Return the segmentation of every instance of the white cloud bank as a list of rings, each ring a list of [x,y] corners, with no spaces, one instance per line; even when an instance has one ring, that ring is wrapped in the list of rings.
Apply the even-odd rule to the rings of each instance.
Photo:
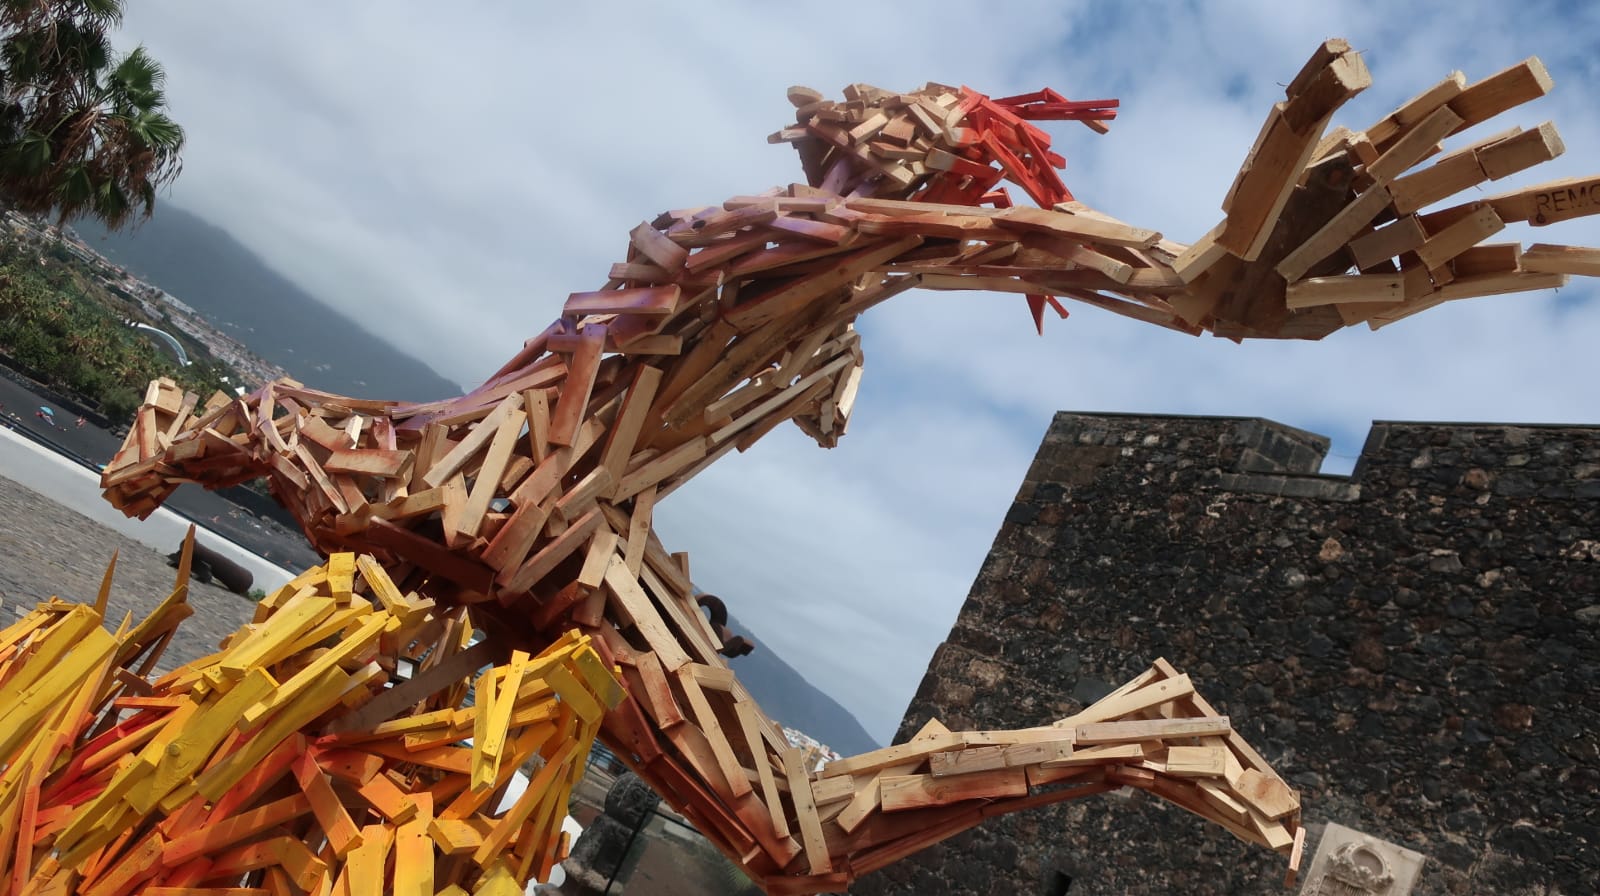
[[[170,199],[228,230],[293,280],[464,385],[478,381],[555,315],[568,292],[597,287],[633,225],[666,208],[705,204],[800,178],[792,151],[762,139],[790,119],[784,89],[799,82],[833,93],[856,80],[907,89],[933,79],[1002,95],[1050,85],[1075,98],[1121,97],[1124,112],[1104,138],[1075,125],[1057,131],[1075,194],[1113,214],[1189,242],[1219,220],[1218,204],[1270,104],[1320,39],[1343,35],[1364,52],[1377,83],[1336,118],[1360,128],[1457,67],[1475,79],[1537,53],[1550,65],[1557,92],[1506,117],[1527,126],[1555,118],[1570,149],[1537,179],[1599,171],[1600,6],[1550,3],[859,4],[450,3],[134,4],[123,37],[147,44],[169,69],[172,109],[190,133],[185,172]],[[671,548],[691,550],[696,578],[883,740],[892,733],[934,647],[945,635],[1054,409],[1261,415],[1331,435],[1345,468],[1373,418],[1595,422],[1600,308],[1588,283],[1562,292],[1462,301],[1376,333],[1347,331],[1318,344],[1247,344],[1182,337],[1086,308],[1034,338],[1020,297],[911,293],[863,322],[869,370],[850,436],[830,454],[783,430],[748,456],[731,458],[662,507],[660,529]],[[1516,238],[1600,246],[1600,230],[1590,218]]]

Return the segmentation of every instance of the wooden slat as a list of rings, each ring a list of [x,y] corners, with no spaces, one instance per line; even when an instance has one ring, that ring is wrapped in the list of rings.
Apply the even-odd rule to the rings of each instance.
[[[807,865],[811,874],[823,874],[831,871],[833,867],[811,789],[810,775],[804,764],[803,751],[797,748],[790,748],[782,752],[781,759],[800,830]]]
[[[1457,131],[1476,125],[1516,106],[1544,95],[1552,88],[1553,82],[1546,68],[1536,56],[1530,58],[1470,85],[1448,103],[1463,120]]]
[[[606,340],[606,326],[591,324],[584,327],[579,336],[579,344],[574,352],[567,378],[551,416],[548,439],[551,444],[569,446],[573,444],[579,425],[586,413]]]
[[[1589,276],[1600,276],[1600,249],[1592,248],[1556,245],[1540,243],[1530,246],[1523,251],[1521,258],[1522,269],[1529,272],[1569,274]]]

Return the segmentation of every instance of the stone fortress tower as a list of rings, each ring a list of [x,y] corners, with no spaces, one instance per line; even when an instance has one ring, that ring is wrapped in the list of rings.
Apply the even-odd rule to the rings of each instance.
[[[1305,796],[1308,864],[1326,824],[1343,825],[1427,857],[1413,893],[1588,894],[1600,876],[1600,427],[1381,422],[1374,425],[1351,477],[1318,475],[1328,439],[1262,419],[1062,413],[1056,416],[946,642],[937,651],[897,735],[902,741],[932,716],[958,729],[1036,725],[1069,714],[1162,656],[1206,683],[1207,695]],[[1110,808],[1114,795],[1000,818],[857,883],[851,893],[1092,894],[1283,893],[1281,862],[1152,799]],[[1378,874],[1361,890],[1328,878],[1320,892],[1399,893]]]

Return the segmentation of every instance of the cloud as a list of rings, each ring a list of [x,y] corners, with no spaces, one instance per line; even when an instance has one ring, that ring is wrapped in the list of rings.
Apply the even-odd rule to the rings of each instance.
[[[1325,4],[1285,13],[1283,3],[1063,4],[1042,1],[988,6],[948,2],[771,7],[751,4],[282,4],[130,7],[124,38],[146,43],[169,69],[171,105],[189,133],[185,172],[170,199],[227,229],[293,280],[465,385],[480,380],[555,315],[568,292],[596,288],[632,226],[664,209],[698,205],[800,179],[792,150],[762,141],[788,119],[784,88],[797,82],[833,92],[856,80],[908,89],[931,79],[1003,94],[1052,85],[1077,98],[1121,97],[1124,111],[1107,137],[1075,125],[1056,129],[1072,190],[1104,211],[1189,242],[1220,220],[1219,203],[1269,107],[1318,41],[1339,33],[1363,51],[1377,83],[1336,118],[1359,128],[1458,67],[1475,79],[1538,52],[1556,75],[1557,93],[1506,116],[1528,127],[1550,117],[1561,125],[1570,153],[1520,182],[1590,173],[1600,144],[1600,117],[1592,107],[1600,10],[1567,3]],[[662,505],[659,529],[671,549],[690,549],[698,583],[731,599],[737,615],[886,739],[955,615],[1055,409],[1261,415],[1335,436],[1333,468],[1348,467],[1372,418],[1593,421],[1600,321],[1593,286],[1578,283],[1560,293],[1460,301],[1379,332],[1342,332],[1315,346],[1183,338],[1084,307],[1035,338],[1019,296],[910,293],[862,321],[868,371],[850,436],[830,454],[783,429],[747,455],[729,459]],[[1508,230],[1506,238],[1600,245],[1600,222],[1584,218],[1547,233]]]

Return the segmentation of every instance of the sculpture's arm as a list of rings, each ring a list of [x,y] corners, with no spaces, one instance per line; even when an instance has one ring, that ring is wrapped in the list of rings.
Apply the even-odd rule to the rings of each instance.
[[[669,214],[636,227],[602,289],[570,295],[563,315],[474,393],[449,401],[407,406],[312,395],[294,412],[270,401],[273,422],[247,436],[277,455],[256,457],[309,495],[295,511],[324,551],[358,537],[376,517],[385,550],[452,559],[449,578],[482,595],[529,589],[539,577],[523,570],[548,542],[540,527],[579,519],[593,498],[635,513],[638,494],[659,500],[728,451],[745,449],[784,420],[793,420],[821,444],[832,445],[847,428],[863,361],[853,321],[872,306],[915,287],[1024,293],[1037,311],[1065,298],[1170,329],[1238,338],[1317,338],[1355,322],[1377,327],[1460,297],[1551,288],[1571,274],[1600,271],[1600,250],[1479,244],[1510,221],[1543,223],[1600,210],[1600,203],[1548,202],[1563,184],[1527,188],[1422,214],[1463,188],[1525,168],[1561,151],[1552,126],[1482,141],[1416,170],[1439,140],[1549,89],[1535,59],[1472,85],[1450,78],[1362,132],[1324,131],[1331,112],[1368,82],[1366,70],[1342,42],[1328,42],[1290,84],[1226,199],[1226,220],[1190,247],[1073,202],[1055,177],[1047,139],[1025,118],[1103,114],[1104,101],[1076,104],[1029,96],[998,101],[935,84],[909,95],[857,87],[850,103],[833,103],[797,91],[797,123],[776,137],[796,143],[812,183]],[[146,427],[108,470],[108,484],[138,513],[169,488],[182,446],[163,446]],[[449,474],[479,470],[498,427],[520,412],[531,434],[506,453],[496,485],[467,498]],[[333,450],[390,452],[379,482],[321,484],[312,463]],[[349,444],[285,447],[316,414],[351,429]],[[1050,208],[1013,208],[995,185],[1006,177]],[[410,477],[397,476],[393,463],[410,464]]]
[[[598,591],[574,588],[573,606],[594,592],[605,605],[590,618],[572,617],[621,670],[628,696],[607,717],[601,734],[606,743],[728,856],[772,893],[835,892],[852,880],[992,817],[1127,786],[1143,789],[1219,825],[1241,839],[1295,856],[1301,839],[1298,797],[1191,684],[1165,661],[1074,716],[1041,727],[1010,731],[951,732],[933,720],[908,743],[828,763],[789,744],[716,651],[716,638],[696,612],[688,582],[676,562],[654,546],[634,576],[621,552],[610,556]]]
[[[396,453],[396,433],[391,414],[405,405],[394,402],[354,399],[304,388],[291,380],[276,381],[249,395],[233,399],[218,391],[203,407],[194,393],[184,394],[170,378],[152,382],[122,446],[101,472],[106,499],[131,516],[146,517],[183,483],[194,483],[210,490],[267,476],[280,500],[294,508],[296,503],[283,498],[292,495],[320,510],[347,512],[352,504],[368,500],[353,483],[335,478],[380,462],[379,453]],[[359,445],[369,447],[364,455],[347,451]]]

